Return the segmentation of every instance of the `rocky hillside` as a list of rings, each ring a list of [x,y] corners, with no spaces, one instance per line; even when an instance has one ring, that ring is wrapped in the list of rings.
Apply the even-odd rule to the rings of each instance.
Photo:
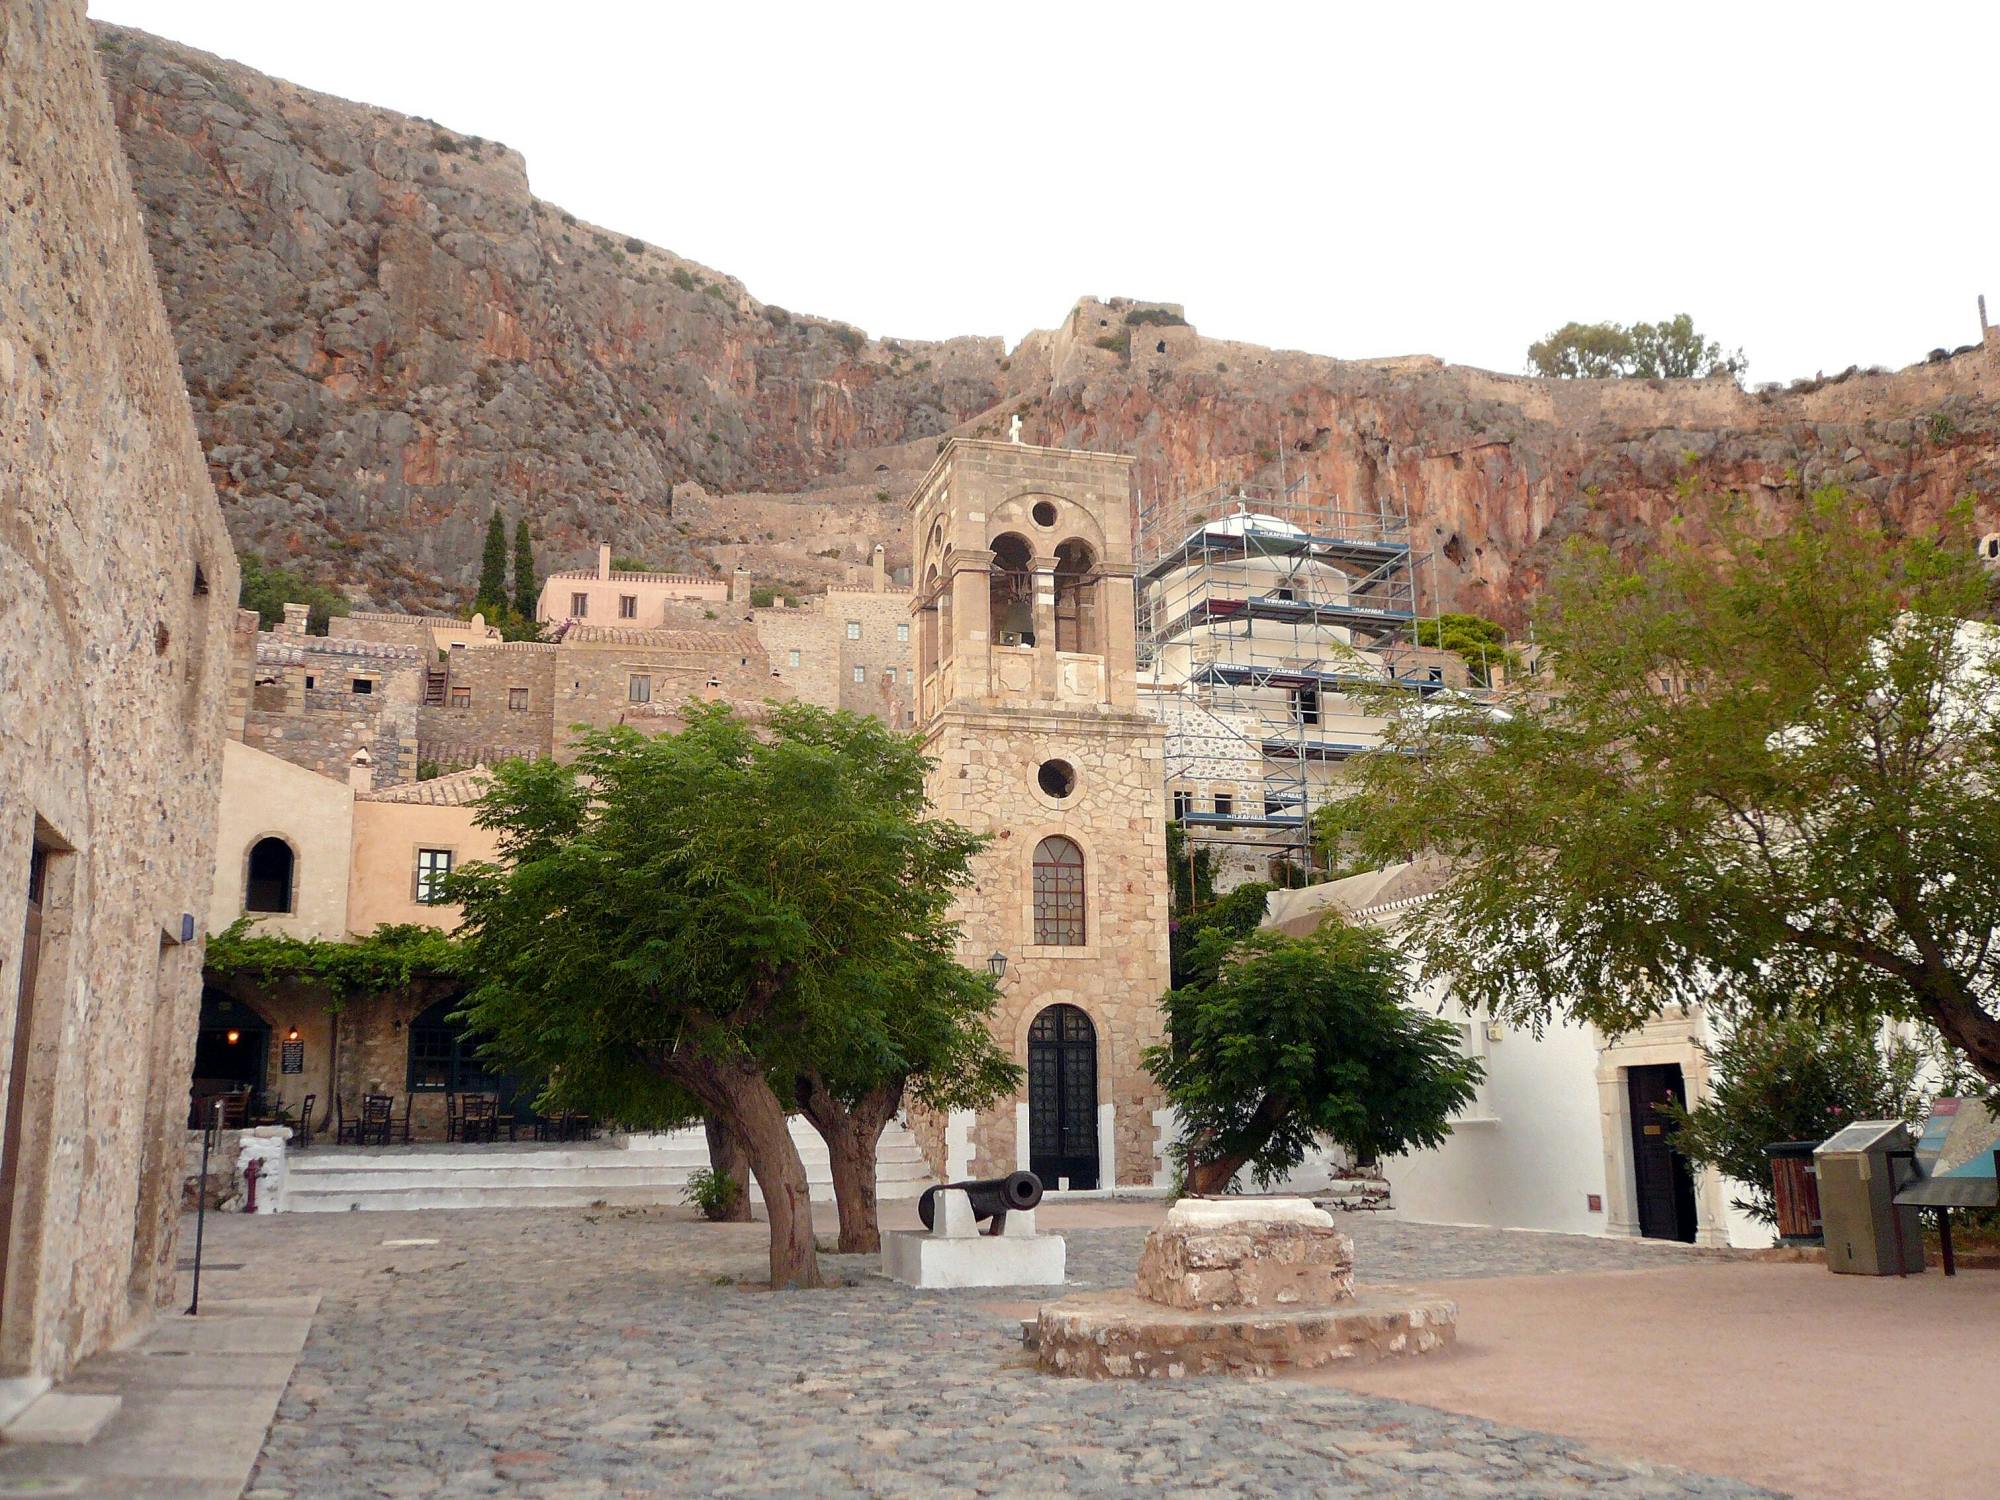
[[[907,561],[899,501],[951,431],[996,435],[1019,413],[1027,439],[1135,453],[1148,494],[1284,472],[1363,504],[1406,503],[1435,552],[1437,601],[1515,619],[1561,537],[1584,530],[1636,545],[1675,513],[1699,525],[1711,493],[1736,490],[1771,508],[1791,503],[1800,487],[1839,478],[1906,521],[1933,518],[1956,496],[1980,495],[1989,521],[2000,498],[2000,345],[1887,374],[1864,373],[1753,396],[1726,382],[1543,382],[1411,359],[1351,362],[1205,339],[1163,305],[1088,301],[1011,352],[993,337],[904,342],[760,303],[734,279],[536,200],[519,153],[424,121],[311,93],[137,32],[100,27],[99,48],[212,472],[239,546],[330,579],[373,606],[430,609],[465,599],[491,508],[530,515],[545,567],[584,562],[599,537],[660,567],[733,568],[807,587],[845,579],[878,539]]]

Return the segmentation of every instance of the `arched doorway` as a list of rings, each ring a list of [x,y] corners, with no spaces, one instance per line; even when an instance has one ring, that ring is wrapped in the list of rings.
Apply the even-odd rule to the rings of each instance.
[[[1065,1003],[1043,1008],[1030,1027],[1028,1049],[1029,1167],[1049,1188],[1091,1189],[1098,1186],[1100,1169],[1097,1138],[1097,1082],[1094,1026],[1083,1010]]]
[[[199,1128],[211,1122],[212,1114],[204,1105],[219,1094],[246,1093],[252,1104],[265,1087],[270,1037],[270,1026],[253,1007],[213,987],[204,987],[191,1080],[190,1128]]]

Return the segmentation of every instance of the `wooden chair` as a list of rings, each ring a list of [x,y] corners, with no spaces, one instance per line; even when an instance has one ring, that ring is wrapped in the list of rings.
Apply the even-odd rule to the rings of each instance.
[[[460,1139],[467,1142],[497,1140],[498,1121],[497,1102],[494,1096],[468,1094],[462,1097],[460,1104]]]
[[[367,1094],[363,1096],[359,1135],[361,1143],[365,1144],[372,1140],[384,1146],[389,1145],[393,1119],[393,1099],[387,1094]]]
[[[336,1094],[335,1098],[336,1144],[361,1144],[361,1123],[360,1119],[350,1119],[345,1115],[340,1097]]]
[[[293,1129],[292,1147],[300,1150],[309,1149],[312,1141],[313,1118],[317,1100],[316,1094],[309,1093],[305,1097],[300,1111],[299,1118]]]
[[[222,1103],[222,1129],[243,1129],[248,1120],[250,1096],[248,1091],[235,1091],[216,1096]]]
[[[399,1143],[407,1145],[413,1143],[412,1126],[412,1113],[414,1094],[405,1093],[405,1106],[397,1133]]]
[[[459,1097],[456,1091],[447,1091],[445,1095],[446,1123],[447,1128],[446,1139],[448,1143],[462,1139],[462,1118],[459,1105]]]

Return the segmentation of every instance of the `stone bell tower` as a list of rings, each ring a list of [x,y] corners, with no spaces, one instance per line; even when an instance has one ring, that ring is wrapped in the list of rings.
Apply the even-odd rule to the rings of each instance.
[[[957,1116],[929,1146],[950,1175],[1036,1170],[1051,1189],[1152,1183],[1156,1170],[1158,1092],[1139,1061],[1142,1049],[1162,1039],[1159,999],[1168,984],[1168,898],[1163,805],[1163,729],[1137,710],[1129,458],[1000,442],[951,440],[911,499],[918,676],[916,721],[934,765],[928,790],[939,813],[992,838],[960,903],[962,962],[982,968],[995,953],[1007,957],[995,1035],[1029,1076],[1021,1096],[974,1118]]]

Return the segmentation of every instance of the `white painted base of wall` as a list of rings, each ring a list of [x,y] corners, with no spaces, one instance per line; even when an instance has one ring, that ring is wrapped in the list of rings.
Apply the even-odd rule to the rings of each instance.
[[[696,1128],[572,1146],[504,1144],[373,1149],[317,1148],[288,1157],[282,1208],[286,1212],[512,1207],[680,1204],[689,1177],[709,1162],[704,1131]],[[884,1201],[917,1197],[933,1179],[908,1128],[892,1122],[881,1138],[877,1159],[878,1197]],[[832,1202],[831,1173],[824,1142],[806,1121],[793,1120],[790,1129],[806,1171],[812,1202]],[[753,1178],[752,1202],[763,1201]]]
[[[952,1289],[1063,1284],[1066,1270],[1066,1243],[1059,1234],[984,1236],[950,1238],[919,1230],[886,1233],[881,1260],[882,1274],[905,1284],[927,1289]]]

